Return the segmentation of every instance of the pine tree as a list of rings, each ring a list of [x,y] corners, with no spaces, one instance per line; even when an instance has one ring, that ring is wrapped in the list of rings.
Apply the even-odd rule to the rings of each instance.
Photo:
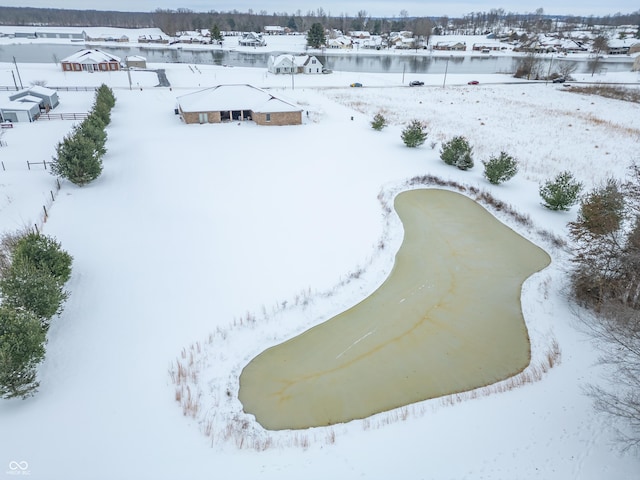
[[[64,138],[63,142],[59,143],[56,149],[57,155],[53,159],[51,166],[52,173],[67,179],[78,186],[82,186],[96,179],[100,174],[102,170],[102,163],[93,142],[83,135],[76,133]]]
[[[484,175],[490,183],[497,185],[514,177],[518,170],[518,162],[511,156],[502,151],[498,157],[493,156],[486,162],[482,162],[484,166]]]
[[[380,113],[379,113],[374,116],[374,117],[371,123],[372,128],[377,131],[381,131],[387,124],[385,117]]]
[[[215,23],[212,27],[210,31],[210,35],[211,41],[214,41],[219,42],[223,40],[222,33],[221,35],[220,29],[217,23]]]
[[[466,138],[462,136],[455,136],[449,141],[444,143],[441,149],[440,156],[445,163],[449,165],[455,166],[462,170],[466,170],[472,168],[474,164],[472,156],[472,148]]]
[[[82,135],[88,139],[91,140],[94,146],[97,157],[100,158],[106,153],[106,146],[107,134],[105,130],[105,126],[100,118],[97,114],[93,113],[82,122],[76,130],[78,134]]]
[[[404,143],[407,147],[414,148],[424,144],[428,135],[423,126],[418,120],[412,120],[409,125],[406,126],[402,132],[401,137]]]
[[[30,232],[20,238],[15,244],[11,253],[12,257],[25,259],[37,269],[54,277],[61,285],[67,282],[70,278],[71,272],[72,257],[65,251],[61,247],[60,243],[51,237],[41,234]]]
[[[3,304],[0,308],[0,397],[5,398],[21,397],[25,398],[34,394],[38,386],[36,379],[36,366],[44,359],[46,334],[35,315],[27,311],[18,311]]]
[[[539,189],[539,193],[544,201],[543,205],[551,210],[567,210],[578,202],[580,193],[583,187],[582,183],[576,181],[573,176],[568,170],[560,173],[552,180],[547,180]]]
[[[320,48],[325,42],[325,38],[324,29],[320,23],[313,23],[310,28],[307,35],[307,45],[312,48]]]
[[[111,109],[115,106],[116,99],[111,88],[104,84],[102,84],[98,89],[96,93],[96,103],[103,103]]]

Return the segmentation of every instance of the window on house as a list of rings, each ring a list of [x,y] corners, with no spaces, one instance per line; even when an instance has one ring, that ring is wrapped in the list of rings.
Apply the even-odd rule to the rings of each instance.
[[[271,115],[270,113],[266,113],[266,122],[270,122],[271,120]]]

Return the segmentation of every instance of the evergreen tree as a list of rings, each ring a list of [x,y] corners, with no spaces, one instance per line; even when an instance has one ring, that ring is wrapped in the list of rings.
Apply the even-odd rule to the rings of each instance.
[[[82,186],[96,179],[100,174],[102,170],[102,163],[93,142],[84,136],[77,133],[64,138],[63,142],[59,143],[56,149],[57,155],[53,159],[51,166],[52,173],[67,179],[78,186]]]
[[[223,38],[219,27],[217,23],[215,23],[210,30],[210,35],[211,41],[219,42],[223,40]]]
[[[407,147],[414,148],[424,144],[428,135],[423,126],[418,120],[412,120],[403,130],[401,136],[404,143]]]
[[[101,118],[96,114],[92,113],[79,126],[76,131],[79,134],[90,140],[94,144],[95,152],[98,158],[101,158],[106,152],[106,146],[107,134],[105,130],[105,126],[102,122]]]
[[[484,175],[490,183],[497,185],[514,177],[518,170],[518,162],[511,156],[502,151],[498,157],[493,156],[486,162],[482,162],[484,166]]]
[[[307,45],[311,48],[319,48],[325,44],[325,38],[324,29],[320,23],[313,23],[310,28],[307,35]]]
[[[38,386],[35,369],[44,357],[45,349],[46,333],[33,313],[26,311],[19,311],[3,305],[0,308],[0,397],[5,398],[21,397],[25,398],[34,394]]]
[[[111,88],[104,84],[102,84],[98,89],[96,93],[96,103],[104,103],[111,110],[115,105],[116,100]]]
[[[62,305],[68,296],[57,279],[47,272],[39,270],[24,257],[15,257],[11,267],[0,281],[0,292],[2,296],[2,305],[22,311],[23,310],[31,312],[41,321],[43,326],[48,325],[48,321],[55,315],[61,313]]]
[[[110,113],[112,108],[108,106],[108,104],[103,101],[98,101],[98,100],[94,103],[91,114],[96,115],[101,122],[102,122],[105,127],[109,125],[111,120]]]
[[[552,210],[567,210],[578,202],[580,193],[583,187],[582,183],[576,181],[573,176],[568,170],[560,173],[552,180],[546,181],[539,189],[539,193],[544,201],[543,205]]]
[[[441,159],[447,164],[450,165],[455,166],[462,170],[466,170],[472,168],[474,164],[472,156],[472,148],[466,138],[462,136],[455,136],[449,141],[443,144],[440,154]]]
[[[13,248],[12,257],[25,259],[37,269],[52,276],[62,285],[67,282],[71,274],[72,257],[65,251],[61,247],[60,243],[51,237],[41,234],[29,232],[18,240]]]
[[[387,124],[385,117],[380,113],[379,113],[374,116],[374,117],[371,123],[372,128],[377,131],[381,131]]]

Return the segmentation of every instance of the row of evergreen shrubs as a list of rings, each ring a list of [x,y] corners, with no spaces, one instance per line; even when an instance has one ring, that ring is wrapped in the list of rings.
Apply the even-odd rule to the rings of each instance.
[[[36,379],[36,367],[43,360],[45,352],[46,334],[53,316],[60,313],[68,294],[63,287],[71,275],[72,257],[62,249],[59,243],[53,238],[30,231],[5,235],[0,243],[0,294],[2,301],[0,308],[0,398],[24,397],[34,394],[38,386]]]
[[[115,105],[115,97],[112,90],[104,84],[97,89],[92,109],[88,117],[81,123],[75,127],[71,133],[64,137],[63,141],[58,143],[56,150],[56,155],[53,159],[51,166],[51,173],[64,178],[79,186],[82,186],[96,179],[102,173],[102,158],[106,152],[106,145],[107,134],[105,130],[111,119],[111,110]]]
[[[539,187],[539,193],[543,201],[544,206],[552,210],[567,210],[578,202],[583,187],[581,183],[576,181],[570,172],[564,170],[553,179],[548,180]],[[455,136],[448,141],[443,143],[440,153],[440,158],[447,164],[465,170],[473,168],[474,164],[472,147],[464,136]],[[506,152],[500,152],[499,156],[493,156],[482,162],[484,166],[484,176],[491,184],[498,185],[513,178],[518,173],[518,161]],[[401,137],[407,147],[414,148],[423,145],[429,135],[424,126],[419,120],[413,120],[402,130]],[[377,113],[371,123],[372,128],[379,131],[387,126],[387,122],[382,113]]]

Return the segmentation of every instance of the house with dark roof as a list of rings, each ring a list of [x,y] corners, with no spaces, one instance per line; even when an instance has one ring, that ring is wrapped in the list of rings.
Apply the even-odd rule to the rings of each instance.
[[[277,97],[262,89],[246,84],[229,84],[220,85],[177,97],[177,112],[185,123],[190,124],[220,123],[228,121],[238,121],[251,120],[260,125],[298,125],[302,123],[302,108],[295,104]]]

